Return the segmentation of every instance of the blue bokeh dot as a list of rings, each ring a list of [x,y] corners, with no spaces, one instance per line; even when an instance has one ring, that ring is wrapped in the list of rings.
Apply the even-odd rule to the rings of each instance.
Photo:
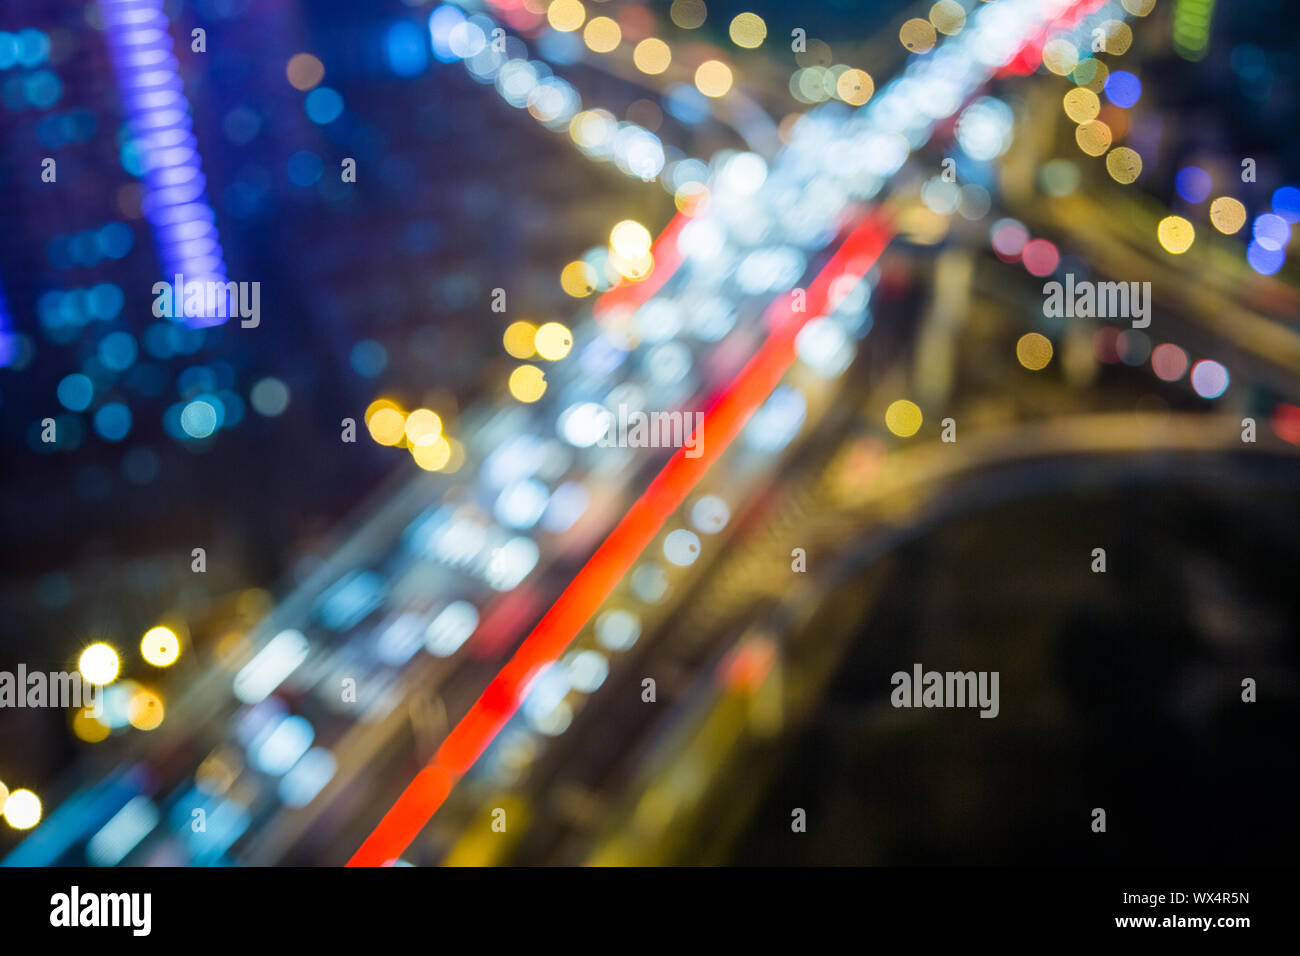
[[[6,31],[0,31],[0,70],[6,70],[17,64],[20,48],[19,40],[17,36]]]
[[[1207,198],[1212,188],[1212,181],[1210,175],[1203,169],[1193,166],[1189,166],[1179,170],[1175,178],[1175,187],[1179,195],[1186,201],[1190,203],[1201,203]]]
[[[104,337],[99,344],[98,352],[100,360],[105,367],[117,371],[121,371],[130,367],[135,361],[138,355],[138,347],[134,338],[128,333],[124,331],[116,331]]]
[[[113,259],[120,259],[130,251],[134,243],[134,236],[132,230],[124,224],[119,222],[112,222],[102,227],[98,232],[96,238],[98,247],[103,256]]]
[[[121,403],[115,402],[104,405],[96,411],[94,418],[94,427],[97,433],[107,441],[114,442],[122,440],[129,433],[132,423],[132,416],[128,407]]]
[[[216,409],[209,399],[196,400],[184,405],[180,413],[180,426],[187,437],[198,439],[207,438],[215,432],[218,426],[218,415]]]
[[[429,58],[427,41],[423,30],[410,20],[398,20],[390,26],[385,36],[385,51],[389,66],[396,75],[404,77],[411,77],[419,74],[427,68]]]
[[[62,379],[57,386],[57,397],[61,404],[66,408],[72,411],[83,411],[88,408],[93,397],[93,383],[89,377],[81,373],[73,373]]]
[[[1274,192],[1272,198],[1272,205],[1273,211],[1289,223],[1294,224],[1300,221],[1300,189],[1293,186],[1282,186]]]
[[[43,32],[34,28],[25,28],[17,33],[16,38],[17,44],[16,57],[21,64],[26,67],[33,67],[41,63],[48,57],[50,50],[50,38]]]
[[[373,378],[382,372],[387,365],[388,358],[386,349],[379,343],[372,340],[363,340],[355,345],[351,351],[350,359],[353,369],[359,374],[369,378]]]
[[[39,109],[48,109],[57,103],[62,94],[63,88],[62,81],[53,73],[47,70],[39,70],[27,76],[24,80],[24,94],[28,102],[33,106]]]
[[[334,121],[341,115],[344,105],[342,96],[336,91],[328,87],[319,87],[308,93],[305,102],[305,109],[308,116],[315,123],[323,125]]]
[[[323,163],[319,156],[312,152],[304,150],[295,153],[288,159],[288,175],[291,182],[295,185],[305,187],[315,184],[321,177],[323,170]]]
[[[1291,233],[1290,226],[1283,217],[1270,213],[1264,213],[1254,219],[1252,230],[1253,238],[1266,250],[1284,250],[1289,242]]]
[[[1272,275],[1280,270],[1285,261],[1285,252],[1280,249],[1267,249],[1256,240],[1250,243],[1247,250],[1247,261],[1256,272],[1262,275]]]
[[[1136,104],[1140,98],[1142,91],[1141,81],[1132,73],[1127,71],[1115,71],[1110,74],[1105,82],[1105,93],[1110,102],[1121,108],[1129,108]]]
[[[88,313],[97,319],[106,320],[116,318],[124,305],[124,297],[121,288],[111,283],[99,283],[89,289],[86,296],[86,305]]]

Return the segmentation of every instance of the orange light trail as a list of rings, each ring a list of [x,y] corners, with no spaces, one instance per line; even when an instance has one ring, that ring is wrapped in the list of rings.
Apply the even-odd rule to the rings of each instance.
[[[795,360],[795,338],[807,320],[831,308],[831,287],[846,276],[859,280],[873,265],[893,234],[880,216],[869,216],[853,229],[807,289],[804,312],[793,313],[789,296],[778,300],[768,311],[770,335],[746,367],[708,403],[702,427],[710,436],[702,455],[687,458],[685,446],[678,449],[451,732],[430,762],[408,786],[350,860],[348,866],[377,866],[391,863],[405,850],[445,800],[455,782],[471,767],[521,705],[531,682],[559,658],[574,638],[765,399],[770,395]]]

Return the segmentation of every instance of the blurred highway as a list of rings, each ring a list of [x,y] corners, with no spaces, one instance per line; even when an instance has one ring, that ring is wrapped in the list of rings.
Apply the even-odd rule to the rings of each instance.
[[[1212,355],[1231,369],[1234,397],[1256,388],[1300,402],[1300,292],[1280,278],[1254,274],[1225,246],[1202,242],[1182,257],[1159,256],[1148,240],[1166,211],[1106,180],[1046,204],[1030,188],[1045,157],[1026,145],[1005,153],[985,217],[952,218],[951,244],[937,250],[923,195],[958,136],[1009,143],[1019,128],[1055,129],[1061,77],[1026,76],[1051,38],[1086,49],[1096,23],[1129,18],[1120,3],[1002,0],[971,11],[966,29],[942,40],[932,55],[904,60],[864,107],[817,106],[783,136],[760,102],[739,95],[718,100],[723,119],[750,151],[723,150],[709,159],[707,200],[678,214],[652,248],[649,277],[619,283],[573,320],[570,358],[547,367],[545,396],[527,405],[509,397],[464,410],[457,425],[465,459],[454,472],[399,473],[337,536],[328,557],[249,628],[235,618],[208,665],[171,693],[162,727],[119,739],[75,768],[43,824],[5,862],[118,864],[641,864],[727,861],[782,764],[779,743],[807,721],[881,595],[865,585],[848,605],[844,581],[928,529],[1008,501],[1134,479],[1163,483],[1249,458],[1294,476],[1300,449],[1261,429],[1258,443],[1242,444],[1241,403],[1206,412],[1179,405],[1133,412],[1152,373],[1099,352],[1108,324],[1089,319],[1062,333],[1054,376],[1013,357],[1043,279],[988,253],[989,222],[1013,220],[1102,277],[1149,279],[1158,311],[1150,333],[1193,357]],[[705,411],[703,456],[596,444],[618,408]],[[911,430],[882,426],[887,406],[906,394],[926,410]],[[609,74],[665,96],[674,72],[653,80],[611,60]],[[783,93],[790,74],[774,67],[751,85]],[[1003,88],[1025,98],[1012,126]],[[110,718],[129,701],[129,686],[109,698]],[[898,49],[891,26],[873,63]],[[942,419],[955,422],[956,441],[940,440]],[[833,608],[838,626],[813,625]]]

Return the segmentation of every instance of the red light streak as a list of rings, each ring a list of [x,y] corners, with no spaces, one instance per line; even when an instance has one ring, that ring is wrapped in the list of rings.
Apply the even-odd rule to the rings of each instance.
[[[771,335],[740,373],[709,402],[703,426],[709,437],[704,453],[692,459],[679,448],[461,720],[454,727],[430,763],[405,790],[350,860],[348,866],[384,865],[395,859],[414,839],[445,800],[456,780],[471,767],[522,703],[530,682],[558,659],[623,576],[779,382],[795,359],[795,337],[809,318],[825,313],[834,283],[847,275],[860,279],[880,255],[893,233],[880,218],[872,215],[852,230],[806,291],[806,312],[793,313],[788,296],[773,304],[767,315]]]

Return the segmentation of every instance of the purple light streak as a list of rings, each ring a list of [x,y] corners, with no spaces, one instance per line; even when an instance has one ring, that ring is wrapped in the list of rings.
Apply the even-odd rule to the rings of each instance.
[[[227,273],[213,211],[206,198],[206,185],[181,78],[161,0],[102,0],[105,28],[125,114],[133,138],[142,151],[144,195],[143,210],[153,229],[166,281],[173,282],[176,275],[184,275],[184,282],[225,282]],[[228,318],[206,313],[183,318],[192,328],[222,324]]]

